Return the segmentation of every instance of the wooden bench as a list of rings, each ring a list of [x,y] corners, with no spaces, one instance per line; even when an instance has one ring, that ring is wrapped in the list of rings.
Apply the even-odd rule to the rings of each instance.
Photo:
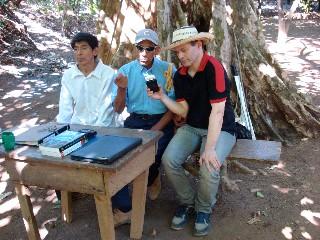
[[[258,140],[238,139],[235,145],[227,159],[228,160],[240,160],[257,161],[261,162],[268,163],[276,162],[280,160],[281,149],[282,145],[281,142],[264,140]],[[190,156],[191,161],[186,161],[183,166],[185,169],[193,175],[197,175],[198,167],[198,163],[194,161],[200,159],[196,156]]]

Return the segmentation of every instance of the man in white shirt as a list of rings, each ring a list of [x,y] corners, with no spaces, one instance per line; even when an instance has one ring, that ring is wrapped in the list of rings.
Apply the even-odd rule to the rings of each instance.
[[[71,41],[71,46],[74,51],[74,56],[77,64],[65,71],[62,78],[59,105],[59,112],[56,118],[59,123],[81,124],[86,125],[110,127],[116,127],[122,125],[121,117],[113,110],[111,95],[116,71],[104,64],[97,58],[98,52],[98,39],[90,33],[80,32],[75,35]],[[112,202],[115,214],[115,224],[118,225],[124,222],[128,222],[130,218],[131,208],[131,203],[129,195],[129,189],[126,187],[121,190],[113,197]],[[56,193],[59,199],[59,192]]]
[[[59,105],[59,113],[57,117],[57,121],[63,123],[69,123],[99,126],[117,126],[121,125],[121,121],[118,118],[118,114],[114,112],[112,104],[111,96],[113,80],[116,72],[110,67],[102,63],[102,61],[97,59],[98,51],[98,41],[96,37],[88,33],[79,32],[72,40],[71,45],[74,51],[75,59],[77,64],[66,70],[62,77],[60,98]]]

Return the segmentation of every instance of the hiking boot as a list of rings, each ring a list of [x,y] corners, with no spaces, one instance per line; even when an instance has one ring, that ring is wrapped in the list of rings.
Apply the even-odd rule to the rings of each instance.
[[[190,214],[194,213],[194,207],[189,205],[180,205],[176,210],[176,211],[171,223],[171,229],[176,230],[182,230],[185,226],[187,223]]]
[[[204,236],[208,235],[209,228],[210,224],[210,214],[208,213],[201,212],[197,212],[193,235],[196,236]]]
[[[150,200],[156,200],[158,197],[161,191],[161,179],[160,172],[154,181],[151,186],[148,187],[148,196]]]
[[[114,209],[113,213],[114,221],[114,227],[117,227],[124,224],[130,224],[131,222],[131,212],[132,212],[131,210],[127,212],[123,212],[118,209]]]

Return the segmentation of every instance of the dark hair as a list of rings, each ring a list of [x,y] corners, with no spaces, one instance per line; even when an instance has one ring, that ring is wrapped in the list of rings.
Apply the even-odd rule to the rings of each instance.
[[[83,41],[87,42],[92,49],[96,49],[94,48],[98,47],[98,41],[97,37],[89,33],[85,32],[79,32],[72,38],[71,43],[71,47],[74,49],[76,43],[79,42]]]
[[[201,41],[202,43],[202,47],[204,51],[207,51],[207,46],[203,43],[205,42]],[[200,40],[194,40],[196,41],[192,41],[189,43],[193,46],[195,46],[196,42]]]

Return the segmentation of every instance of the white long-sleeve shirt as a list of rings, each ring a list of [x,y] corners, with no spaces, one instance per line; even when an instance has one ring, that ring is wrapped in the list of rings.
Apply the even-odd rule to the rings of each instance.
[[[73,66],[64,72],[61,82],[61,88],[59,106],[59,112],[57,116],[57,122],[64,123],[78,124],[99,126],[116,127],[121,126],[123,121],[121,116],[114,112],[111,99],[113,84],[114,84],[113,80],[116,72],[110,67],[103,64],[101,59],[94,70],[87,77],[80,71],[76,65]]]

